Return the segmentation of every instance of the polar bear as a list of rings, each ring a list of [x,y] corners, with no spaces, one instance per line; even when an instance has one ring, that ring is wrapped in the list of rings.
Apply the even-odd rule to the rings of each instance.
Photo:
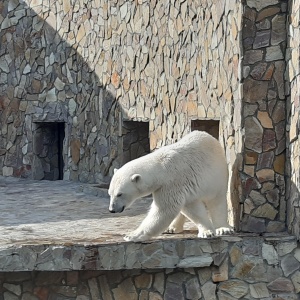
[[[228,169],[223,149],[217,139],[203,131],[193,131],[185,136],[178,142],[161,148],[149,154],[128,162],[114,173],[108,191],[110,198],[109,212],[120,213],[137,199],[150,194],[153,194],[153,202],[147,215],[138,228],[123,238],[127,241],[144,241],[161,234],[165,231],[169,233],[179,233],[183,231],[183,227],[186,217],[192,221],[198,227],[198,237],[206,237],[231,233],[232,229],[227,222],[227,202],[226,198],[228,179]]]

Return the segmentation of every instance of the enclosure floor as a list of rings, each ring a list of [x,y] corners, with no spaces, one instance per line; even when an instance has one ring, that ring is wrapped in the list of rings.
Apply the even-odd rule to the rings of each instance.
[[[93,185],[67,181],[37,181],[4,177],[0,177],[0,246],[5,248],[11,245],[32,245],[43,244],[60,245],[118,243],[124,241],[123,236],[137,227],[144,217],[151,203],[151,198],[146,198],[139,200],[130,208],[119,214],[112,214],[108,211],[109,201],[107,190],[98,188]],[[187,223],[185,233],[177,235],[165,235],[158,237],[166,239],[173,238],[196,237],[197,232],[191,223]]]

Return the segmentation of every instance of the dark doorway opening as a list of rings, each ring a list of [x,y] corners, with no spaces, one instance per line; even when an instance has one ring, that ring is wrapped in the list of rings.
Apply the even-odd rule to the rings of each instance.
[[[219,120],[192,120],[191,123],[191,128],[192,132],[194,130],[205,131],[210,134],[217,139],[219,139]]]
[[[142,156],[150,153],[149,129],[149,122],[128,121],[124,121],[122,130],[123,142],[123,164],[124,164],[132,160]]]
[[[35,156],[34,157],[32,169],[33,173],[33,179],[42,180],[42,179],[49,180],[62,180],[63,178],[64,163],[63,154],[63,144],[65,136],[65,123],[61,122],[45,122],[41,123],[36,123],[36,128],[34,132],[33,147],[34,152]]]

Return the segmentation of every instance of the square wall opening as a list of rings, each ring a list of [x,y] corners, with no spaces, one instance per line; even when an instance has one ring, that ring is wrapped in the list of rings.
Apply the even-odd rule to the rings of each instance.
[[[65,123],[61,122],[45,122],[41,123],[36,123],[36,128],[33,134],[33,148],[34,154],[32,170],[33,175],[33,179],[40,180],[62,180],[63,178],[64,163],[63,156],[63,143],[65,136]]]
[[[197,130],[201,131],[205,131],[210,134],[217,139],[219,139],[219,120],[192,120],[191,123],[191,131]]]
[[[122,130],[123,144],[123,156],[122,163],[124,164],[130,161],[142,156],[150,153],[149,127],[149,122],[129,121],[124,121]]]

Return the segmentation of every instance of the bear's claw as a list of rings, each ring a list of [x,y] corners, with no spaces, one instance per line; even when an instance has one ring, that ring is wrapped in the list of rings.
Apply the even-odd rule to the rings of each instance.
[[[136,231],[132,232],[125,236],[124,239],[126,241],[136,242],[140,241],[144,241],[150,239],[148,238],[150,237],[145,234],[141,232],[134,232]]]
[[[203,238],[207,238],[215,236],[214,232],[211,230],[203,230],[198,232],[198,237]]]
[[[221,227],[217,229],[216,230],[216,234],[217,236],[224,235],[232,234],[233,233],[233,229],[229,227]]]
[[[181,233],[183,232],[183,228],[169,227],[165,232],[164,230],[164,234],[176,234]]]

